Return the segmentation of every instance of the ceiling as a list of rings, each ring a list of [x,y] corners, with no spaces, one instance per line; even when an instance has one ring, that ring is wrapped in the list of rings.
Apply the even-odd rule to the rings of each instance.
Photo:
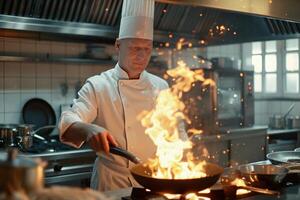
[[[184,38],[196,45],[211,45],[235,43],[262,40],[267,40],[299,37],[300,33],[300,23],[296,21],[275,19],[267,16],[262,16],[234,11],[229,11],[223,9],[191,5],[171,4],[165,1],[155,3],[155,17],[154,24],[155,34],[154,38],[157,43],[168,42],[171,44],[176,43],[180,38]],[[86,40],[99,40],[111,42],[117,37],[119,27],[122,4],[122,0],[8,0],[0,0],[0,28],[3,30],[18,31],[21,33],[29,32],[30,33],[51,36],[59,38],[80,38]]]

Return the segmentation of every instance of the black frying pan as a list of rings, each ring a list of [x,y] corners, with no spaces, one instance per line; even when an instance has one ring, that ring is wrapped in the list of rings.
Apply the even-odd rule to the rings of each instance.
[[[35,98],[28,100],[24,105],[22,110],[22,114],[24,123],[28,124],[32,124],[35,125],[35,128],[38,129],[45,126],[51,125],[55,125],[56,123],[56,117],[55,113],[53,109],[49,103],[42,99],[36,98]],[[44,137],[48,137],[51,132],[52,132],[53,128],[49,128],[49,129],[40,130],[38,134],[43,136]]]
[[[110,152],[121,156],[126,158],[138,164],[131,169],[131,173],[135,180],[144,187],[151,190],[151,191],[169,193],[183,194],[191,192],[196,192],[210,187],[216,183],[223,172],[223,168],[215,164],[209,163],[204,167],[204,170],[207,175],[206,177],[197,178],[189,179],[163,179],[153,178],[151,175],[151,170],[143,163],[138,163],[141,161],[135,156],[126,150],[116,147],[110,147]]]

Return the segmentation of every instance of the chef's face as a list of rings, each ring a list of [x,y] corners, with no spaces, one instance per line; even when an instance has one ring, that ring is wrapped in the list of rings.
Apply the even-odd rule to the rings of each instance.
[[[131,38],[128,38],[124,39],[117,39],[116,42],[116,47],[119,52],[119,64],[128,74],[130,79],[131,78],[139,78],[140,73],[146,68],[149,62],[151,56],[152,46],[152,40],[143,39]]]

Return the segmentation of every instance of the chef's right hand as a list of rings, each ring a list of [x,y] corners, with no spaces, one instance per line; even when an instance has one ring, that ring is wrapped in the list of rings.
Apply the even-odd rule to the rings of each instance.
[[[90,146],[95,152],[103,151],[108,154],[109,152],[109,145],[111,144],[114,146],[118,146],[117,142],[116,141],[112,135],[106,130],[103,128],[93,124],[90,125],[87,137],[87,142]]]

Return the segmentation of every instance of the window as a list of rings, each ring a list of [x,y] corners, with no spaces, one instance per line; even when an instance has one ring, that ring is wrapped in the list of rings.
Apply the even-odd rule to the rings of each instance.
[[[276,41],[268,41],[264,43],[262,42],[253,42],[252,45],[252,64],[254,67],[254,88],[255,92],[259,93],[263,92],[268,93],[276,93],[277,91],[277,45]]]
[[[292,94],[299,93],[299,40],[297,39],[289,39],[285,41],[285,93],[289,93]]]
[[[254,88],[255,92],[262,92],[262,54],[262,43],[260,42],[253,42],[252,45],[252,64],[254,68]]]

